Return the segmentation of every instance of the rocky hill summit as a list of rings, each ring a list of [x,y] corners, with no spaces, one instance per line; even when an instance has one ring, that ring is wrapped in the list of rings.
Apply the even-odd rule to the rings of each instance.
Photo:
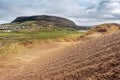
[[[53,26],[66,27],[76,27],[75,23],[72,21],[68,19],[60,17],[54,16],[42,15],[39,15],[35,16],[28,16],[18,17],[13,21],[11,22],[14,23],[23,23],[28,21],[32,21],[32,23],[36,24],[34,25],[43,26]]]

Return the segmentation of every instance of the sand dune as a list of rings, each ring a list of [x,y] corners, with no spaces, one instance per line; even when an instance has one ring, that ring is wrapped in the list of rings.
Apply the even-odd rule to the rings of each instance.
[[[0,80],[120,80],[120,32],[116,32],[114,33],[108,34],[92,39],[82,42],[78,42],[78,43],[71,46],[69,46],[50,51],[44,54],[40,55],[35,59],[31,61],[23,66],[16,69],[13,69],[8,75],[0,76],[1,79]],[[38,51],[39,53],[39,49],[38,47]]]

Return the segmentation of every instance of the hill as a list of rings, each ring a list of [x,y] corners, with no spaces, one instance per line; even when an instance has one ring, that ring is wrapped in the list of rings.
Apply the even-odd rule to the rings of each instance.
[[[21,23],[25,24],[25,23],[29,25],[30,26],[34,25],[35,26],[50,26],[48,27],[53,26],[66,27],[75,27],[76,26],[74,22],[68,19],[60,17],[54,16],[43,15],[40,15],[36,16],[28,16],[18,17],[13,21],[11,22],[14,23]]]
[[[90,29],[87,33],[89,34],[96,33],[96,32],[99,33],[108,33],[115,32],[120,30],[120,24],[114,23],[107,23],[103,24],[97,25]]]
[[[87,30],[91,29],[92,26],[76,26],[77,29],[83,30]]]

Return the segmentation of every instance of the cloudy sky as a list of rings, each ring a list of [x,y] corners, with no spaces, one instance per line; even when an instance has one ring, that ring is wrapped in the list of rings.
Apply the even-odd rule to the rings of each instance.
[[[6,23],[10,22],[16,18],[16,17],[21,16],[41,15],[52,15],[64,17],[72,20],[75,21],[76,24],[81,25],[95,25],[97,24],[109,22],[120,23],[120,0],[0,0],[0,23]]]

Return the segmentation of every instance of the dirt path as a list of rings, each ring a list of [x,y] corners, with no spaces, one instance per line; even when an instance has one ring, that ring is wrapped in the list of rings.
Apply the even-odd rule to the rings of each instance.
[[[41,64],[45,62],[46,62],[47,56],[48,58],[51,52],[52,54],[52,52],[61,50],[69,46],[76,44],[76,42],[54,42],[56,43],[51,43],[45,44],[47,43],[40,44],[36,44],[31,48],[29,48],[27,53],[19,54],[17,54],[10,56],[10,59],[3,61],[0,63],[0,80],[10,80],[8,79],[17,80],[15,79],[11,79],[14,77],[18,75],[23,71],[26,66],[30,64],[32,68],[33,64],[31,63],[37,59],[41,62],[36,61],[38,62],[34,62],[37,64]]]

